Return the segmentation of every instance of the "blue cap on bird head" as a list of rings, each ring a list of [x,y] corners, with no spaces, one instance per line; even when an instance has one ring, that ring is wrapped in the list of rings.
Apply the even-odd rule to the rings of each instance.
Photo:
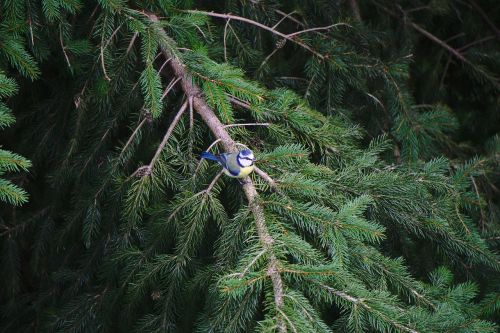
[[[239,152],[237,158],[238,156],[238,163],[241,165],[239,166],[245,167],[253,165],[255,159],[254,155],[252,151],[248,149],[244,149]]]
[[[241,150],[240,153],[241,156],[246,157],[253,155],[253,152],[252,151],[248,149],[243,149],[245,150]]]

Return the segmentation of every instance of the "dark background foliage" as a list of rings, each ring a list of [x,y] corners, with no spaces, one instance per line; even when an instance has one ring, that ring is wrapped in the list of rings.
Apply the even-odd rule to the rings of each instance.
[[[291,332],[341,331],[494,332],[499,310],[500,180],[500,4],[495,0],[237,1],[4,0],[0,5],[0,139],[0,190],[10,189],[0,203],[1,282],[1,329],[7,332],[35,331],[88,332],[274,331],[282,318]],[[257,151],[261,168],[277,180],[282,192],[274,193],[261,178],[254,178],[262,198],[270,234],[281,247],[274,248],[290,301],[281,308],[273,303],[273,288],[265,279],[266,261],[239,183],[226,178],[214,179],[218,167],[199,162],[196,156],[215,140],[199,116],[183,116],[149,174],[143,173],[186,97],[161,49],[169,51],[172,59],[180,59],[223,124],[271,122],[270,126],[228,128],[233,138]],[[327,228],[317,221],[333,221],[354,229]],[[241,16],[272,28],[272,32],[240,20]],[[234,274],[248,272],[241,288]],[[232,14],[231,19],[212,16],[210,12]],[[149,13],[157,14],[161,23],[150,22]],[[162,98],[163,91],[171,83],[173,88]]]

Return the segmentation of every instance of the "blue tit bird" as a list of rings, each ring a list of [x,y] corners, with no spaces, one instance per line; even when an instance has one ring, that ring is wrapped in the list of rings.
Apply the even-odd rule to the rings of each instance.
[[[201,152],[201,158],[218,162],[222,166],[225,173],[227,175],[234,178],[243,178],[249,175],[254,169],[254,165],[255,159],[254,155],[252,151],[248,149],[245,149],[238,152],[232,153],[224,153],[216,155],[208,152]]]

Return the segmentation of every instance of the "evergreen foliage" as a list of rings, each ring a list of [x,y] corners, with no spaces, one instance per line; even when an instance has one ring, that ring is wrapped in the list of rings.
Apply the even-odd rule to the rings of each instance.
[[[7,29],[7,24],[0,27],[0,33],[2,36],[0,54],[2,58],[0,65],[0,128],[1,130],[12,125],[16,121],[11,110],[4,101],[13,95],[18,91],[18,86],[14,79],[8,77],[5,72],[5,62],[6,60],[22,74],[35,80],[39,72],[32,58],[24,49],[20,41],[11,33]],[[20,205],[26,202],[28,197],[27,193],[21,188],[8,179],[4,178],[7,173],[25,171],[31,166],[31,162],[25,158],[8,150],[0,149],[0,181],[0,201],[8,203],[12,205]]]
[[[493,1],[298,1],[260,1],[228,0],[224,2],[160,0],[67,0],[2,1],[0,53],[0,130],[14,123],[12,108],[18,117],[17,127],[4,134],[8,148],[33,160],[32,176],[19,182],[30,194],[30,203],[21,208],[2,205],[1,234],[2,290],[0,328],[7,332],[496,332],[500,307],[499,206],[500,159],[498,30],[494,25],[500,6]],[[244,184],[220,174],[220,168],[196,157],[202,151],[222,152],[236,143],[254,150],[258,168]],[[29,169],[30,162],[16,153],[0,150],[0,176]],[[4,177],[0,181],[0,199],[16,206],[27,201],[26,193]]]

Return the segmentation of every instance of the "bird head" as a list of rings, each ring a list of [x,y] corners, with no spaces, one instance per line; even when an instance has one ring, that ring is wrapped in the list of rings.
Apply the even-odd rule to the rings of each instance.
[[[241,166],[246,167],[250,166],[254,164],[255,159],[254,155],[252,151],[248,149],[243,149],[245,150],[241,150],[238,154],[238,161]]]

